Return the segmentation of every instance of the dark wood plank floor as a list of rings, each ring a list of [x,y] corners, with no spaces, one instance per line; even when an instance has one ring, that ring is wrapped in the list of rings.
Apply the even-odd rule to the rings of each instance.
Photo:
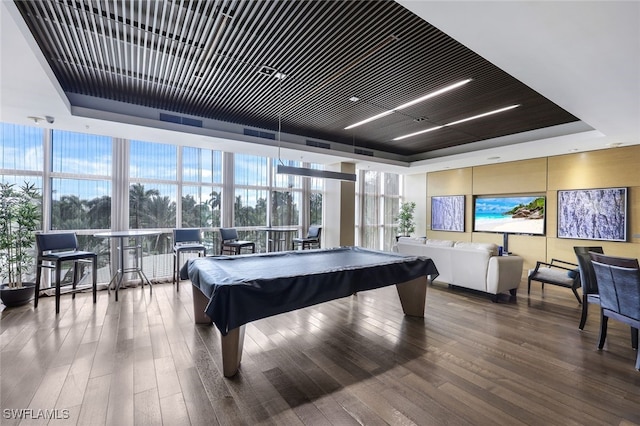
[[[233,379],[222,378],[219,334],[214,327],[193,324],[190,283],[183,280],[179,294],[168,284],[155,285],[152,297],[148,289],[130,288],[120,292],[120,302],[100,291],[97,305],[92,305],[90,294],[63,296],[60,316],[55,316],[54,298],[43,298],[37,311],[30,306],[3,310],[0,323],[1,424],[133,425],[250,425],[261,424],[284,425],[385,425],[640,425],[640,373],[633,369],[636,353],[631,349],[629,328],[612,320],[606,350],[596,350],[599,322],[598,309],[592,309],[584,332],[577,329],[581,309],[569,290],[548,285],[543,295],[538,285],[528,298],[522,286],[516,301],[505,295],[497,305],[481,295],[434,284],[428,289],[425,319],[404,318],[394,287],[376,290],[248,324],[241,372]],[[18,414],[32,418],[18,421]]]

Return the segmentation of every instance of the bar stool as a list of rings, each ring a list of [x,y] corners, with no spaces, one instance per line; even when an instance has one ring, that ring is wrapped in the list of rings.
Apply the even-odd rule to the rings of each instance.
[[[198,256],[206,256],[206,248],[202,243],[200,229],[173,229],[173,239],[174,243],[173,250],[173,282],[176,286],[176,290],[179,291],[179,284],[180,278],[179,274],[180,264],[180,254],[189,252],[194,253],[198,253]]]
[[[55,296],[56,314],[60,313],[61,277],[61,267],[63,262],[73,262],[73,273],[72,290],[68,291],[72,294],[72,298],[75,299],[75,293],[83,290],[87,287],[77,288],[80,262],[90,262],[92,265],[92,277],[93,303],[96,304],[97,294],[97,254],[93,252],[83,251],[78,250],[78,243],[76,233],[37,233],[36,237],[37,251],[36,280],[34,302],[34,308],[38,308],[38,303],[42,270],[44,268],[55,269]]]
[[[220,228],[221,238],[221,248],[220,250],[221,254],[229,254],[236,255],[241,254],[242,248],[247,248],[251,249],[251,253],[255,253],[255,243],[251,241],[247,241],[239,240],[238,237],[237,230],[234,228]]]
[[[320,243],[321,227],[315,226],[310,226],[308,230],[307,236],[304,238],[294,238],[292,241],[292,250],[295,250],[297,246],[302,246],[302,249],[320,248]]]

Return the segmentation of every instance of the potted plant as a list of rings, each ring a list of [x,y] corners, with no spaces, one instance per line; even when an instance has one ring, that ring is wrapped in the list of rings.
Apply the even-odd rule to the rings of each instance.
[[[398,229],[400,233],[400,236],[408,236],[415,231],[414,211],[416,206],[416,202],[406,202],[402,203],[400,208],[399,213],[396,219],[398,223]]]
[[[38,189],[32,184],[25,182],[24,185],[18,187],[14,184],[0,183],[0,279],[3,284],[0,288],[0,297],[6,306],[17,306],[28,303],[33,297],[35,288],[35,283],[27,283],[23,281],[27,273],[31,272],[34,266],[33,258],[35,239],[35,232],[40,226],[40,206],[41,198]]]

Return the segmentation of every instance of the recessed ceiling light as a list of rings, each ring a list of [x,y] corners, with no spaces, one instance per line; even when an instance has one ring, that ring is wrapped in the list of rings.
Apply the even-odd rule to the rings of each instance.
[[[569,152],[576,152],[580,151],[576,148],[572,148],[574,149],[570,149]]]
[[[396,107],[391,110],[386,111],[369,118],[353,124],[349,126],[345,127],[345,130],[351,129],[383,117],[391,114],[395,112],[424,101],[428,99],[439,95],[459,87],[473,80],[471,79],[468,79],[452,84],[441,89],[435,91]]]
[[[484,117],[491,115],[509,110],[521,106],[517,104],[480,114],[474,116],[459,120],[439,126],[434,127],[430,128],[424,130],[401,136],[397,137],[393,139],[395,141],[400,140],[421,134],[432,131],[437,130],[444,127],[451,126],[472,120]]]
[[[491,156],[493,157],[488,157],[487,160],[498,160],[502,157],[498,156]]]
[[[353,96],[349,98],[349,101],[353,102],[357,102],[361,99],[355,96]]]
[[[611,148],[616,148],[622,146],[623,144],[619,142],[616,142],[612,143],[608,143],[607,146]]]
[[[288,76],[285,74],[280,72],[276,72],[273,77],[279,80],[283,80]]]
[[[273,75],[277,72],[276,69],[265,65],[263,65],[258,71],[258,73],[268,76],[272,76]]]

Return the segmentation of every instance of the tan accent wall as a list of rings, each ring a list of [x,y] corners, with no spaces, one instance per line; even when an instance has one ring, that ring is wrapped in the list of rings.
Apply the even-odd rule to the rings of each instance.
[[[473,167],[473,195],[486,195],[532,193],[544,193],[547,189],[547,158],[535,159]]]
[[[508,235],[509,251],[524,258],[524,277],[527,270],[534,267],[537,260],[549,261],[553,258],[575,261],[574,246],[602,246],[605,252],[613,255],[640,258],[640,146],[617,148],[558,156],[427,173],[427,196],[424,202],[427,216],[427,237],[460,241],[489,242],[503,245],[503,234],[472,233],[473,196],[478,195],[519,194],[541,193],[546,195],[546,236]],[[557,239],[557,190],[601,188],[606,187],[628,187],[628,242],[610,242],[590,240]],[[465,233],[430,231],[431,196],[465,195]],[[407,191],[411,192],[412,188],[408,186]]]

